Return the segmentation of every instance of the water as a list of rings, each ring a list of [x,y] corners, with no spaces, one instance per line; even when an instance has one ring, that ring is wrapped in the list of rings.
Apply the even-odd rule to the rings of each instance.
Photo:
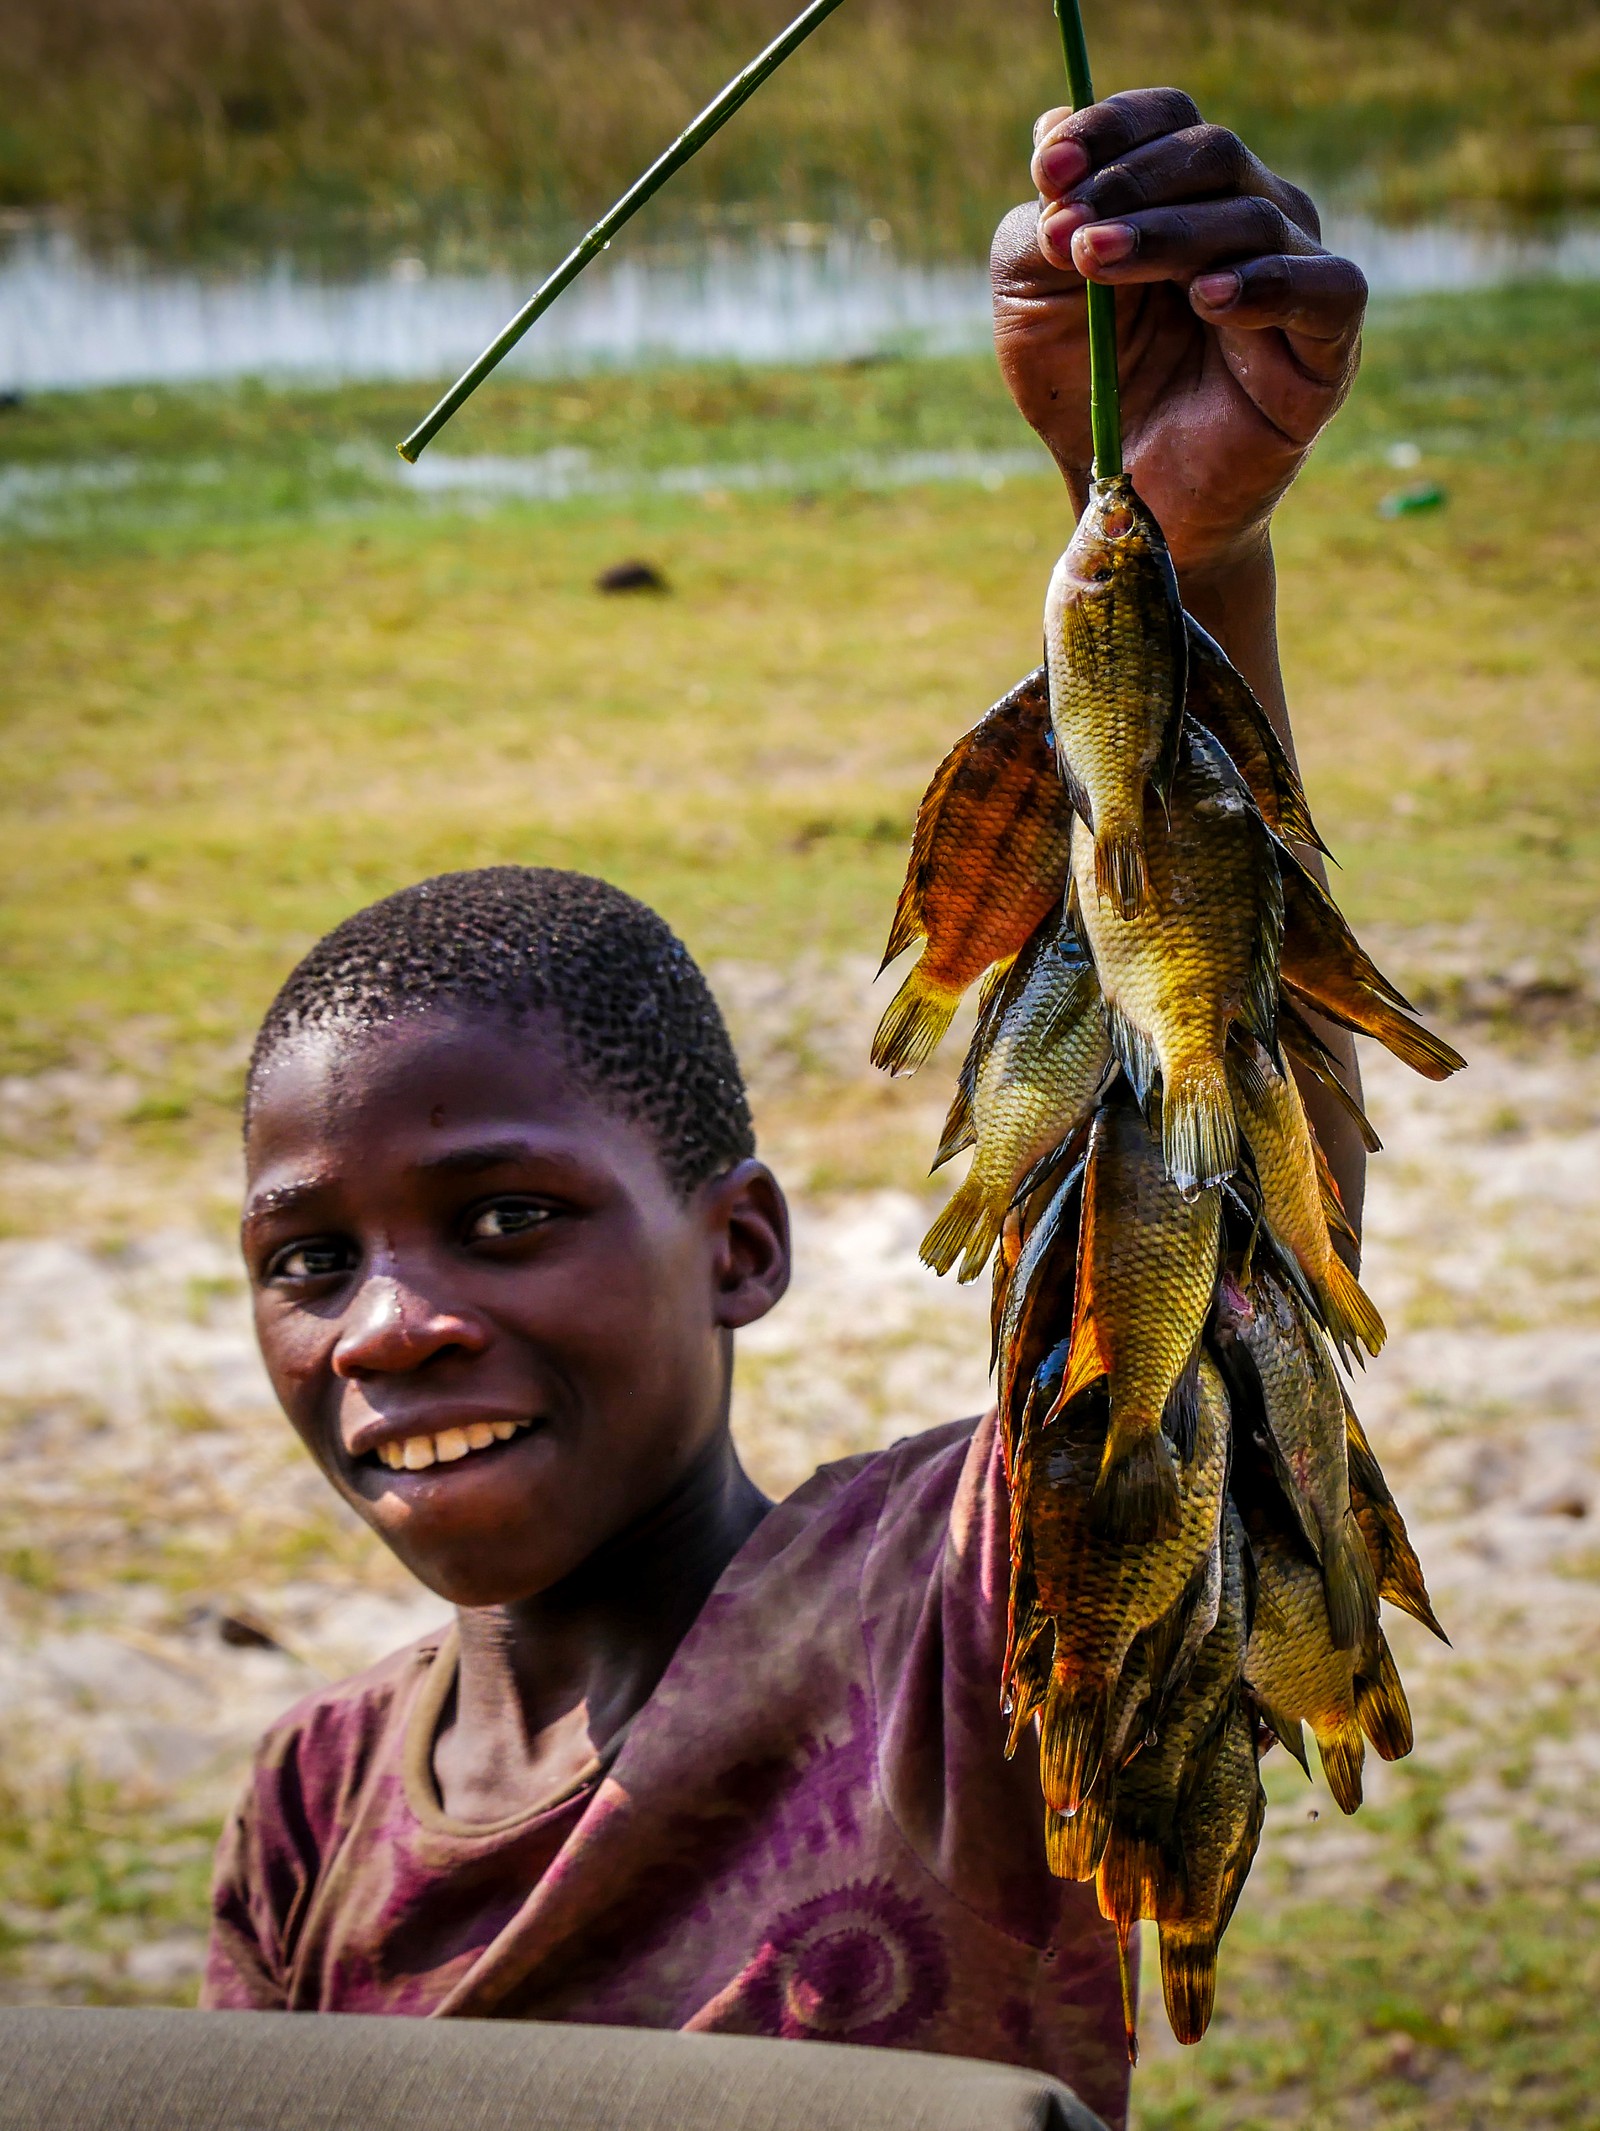
[[[94,260],[62,233],[22,233],[0,257],[0,390],[29,391],[256,376],[335,379],[442,378],[461,370],[525,300],[535,275],[430,273],[420,259],[402,258],[361,277],[326,280],[286,261],[264,273],[226,277],[141,263]],[[979,264],[928,266],[899,259],[886,240],[799,224],[751,240],[709,239],[695,251],[654,254],[641,247],[599,261],[533,330],[510,360],[511,368],[547,374],[716,359],[788,363],[896,352],[957,352],[985,346],[989,330],[989,279]],[[1327,242],[1357,259],[1379,295],[1471,288],[1529,276],[1600,279],[1600,225],[1574,226],[1542,240],[1438,225],[1398,231],[1349,216],[1331,219]]]

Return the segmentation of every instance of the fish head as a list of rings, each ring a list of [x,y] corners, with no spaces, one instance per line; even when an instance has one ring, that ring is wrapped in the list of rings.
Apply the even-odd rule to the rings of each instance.
[[[1146,577],[1153,569],[1167,575],[1172,566],[1160,527],[1138,497],[1127,475],[1092,481],[1090,495],[1072,539],[1057,565],[1051,602],[1061,605],[1114,590],[1129,579]]]

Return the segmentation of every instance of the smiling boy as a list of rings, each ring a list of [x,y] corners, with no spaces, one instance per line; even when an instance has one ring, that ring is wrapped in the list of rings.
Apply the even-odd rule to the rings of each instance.
[[[659,918],[612,888],[576,875],[504,867],[426,882],[354,916],[310,952],[266,1016],[249,1072],[244,1242],[263,1354],[283,1408],[333,1487],[455,1615],[453,1627],[300,1704],[269,1733],[219,1854],[207,2005],[582,2020],[910,2046],[1038,2065],[1119,2123],[1127,2095],[1114,1951],[1088,1889],[1051,1879],[1031,1755],[1006,1763],[997,1695],[1004,1626],[1007,1512],[992,1420],[954,1424],[830,1469],[774,1507],[742,1472],[728,1429],[733,1335],[779,1302],[790,1274],[786,1206],[755,1145],[738,1066],[705,980]],[[1086,477],[1082,270],[1129,287],[1121,312],[1128,466],[1166,528],[1187,600],[1280,714],[1268,518],[1353,374],[1364,290],[1356,269],[1320,250],[1311,204],[1164,89],[1041,120],[1032,171],[1042,202],[1003,223],[993,254],[997,342],[1008,383],[1081,499]],[[1359,1150],[1320,1112],[1349,1207],[1359,1205]]]

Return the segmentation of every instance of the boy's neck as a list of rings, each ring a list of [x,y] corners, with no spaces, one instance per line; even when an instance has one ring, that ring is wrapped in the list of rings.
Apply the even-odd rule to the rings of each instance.
[[[455,1691],[432,1756],[442,1807],[453,1818],[472,1823],[503,1819],[560,1796],[644,1704],[722,1573],[771,1506],[745,1473],[725,1429],[665,1499],[551,1590],[507,1607],[457,1609],[460,1655]]]

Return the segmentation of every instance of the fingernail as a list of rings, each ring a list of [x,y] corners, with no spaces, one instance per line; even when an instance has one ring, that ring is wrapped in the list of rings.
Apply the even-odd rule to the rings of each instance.
[[[1191,283],[1191,293],[1209,308],[1218,309],[1226,307],[1236,299],[1242,286],[1238,272],[1226,271],[1199,276]]]
[[[1076,252],[1092,266],[1109,266],[1127,258],[1135,249],[1137,238],[1135,230],[1129,224],[1112,222],[1095,224],[1081,230],[1074,241]]]
[[[1063,263],[1070,263],[1073,234],[1089,220],[1089,211],[1083,207],[1069,204],[1048,210],[1040,216],[1040,237]]]
[[[1090,165],[1086,153],[1077,141],[1069,138],[1056,141],[1040,151],[1038,158],[1039,173],[1043,181],[1043,189],[1057,196],[1063,195],[1087,176]]]

